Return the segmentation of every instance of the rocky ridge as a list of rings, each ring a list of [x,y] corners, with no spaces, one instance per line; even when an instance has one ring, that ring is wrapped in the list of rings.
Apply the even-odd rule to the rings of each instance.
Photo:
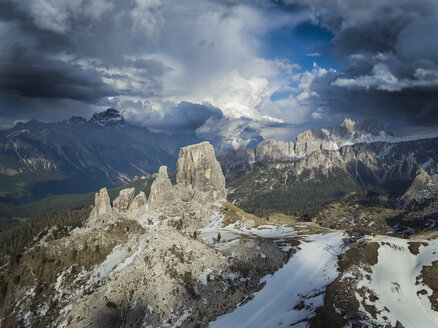
[[[261,152],[264,156],[257,156],[257,147],[252,154],[249,149],[222,154],[219,158],[228,181],[236,179],[250,172],[256,163],[264,162],[276,164],[280,162],[290,167],[293,175],[298,176],[305,171],[317,171],[325,174],[334,169],[341,169],[349,175],[362,187],[381,187],[385,188],[393,182],[397,183],[402,182],[406,187],[415,176],[416,170],[421,168],[430,174],[438,173],[438,138],[423,139],[399,142],[381,142],[383,141],[357,143],[343,146],[339,148],[334,147],[330,150],[330,143],[326,144],[312,141],[313,132],[305,132],[306,142],[295,144],[295,155],[300,154],[311,153],[301,158],[297,157],[290,157],[290,153],[286,154],[278,147],[276,142],[265,142],[260,145]]]
[[[46,123],[34,120],[24,123],[17,123],[12,129],[0,131],[0,194],[4,203],[20,198],[20,202],[38,200],[48,195],[82,193],[96,190],[102,186],[113,187],[132,181],[136,176],[143,176],[156,172],[161,165],[167,165],[173,172],[180,147],[195,143],[199,140],[195,135],[168,134],[151,131],[144,127],[138,126],[125,121],[121,113],[114,109],[109,109],[100,113],[95,113],[90,120],[78,117],[58,122]],[[15,184],[10,185],[11,175]],[[36,181],[29,177],[39,177]]]
[[[362,258],[370,249],[350,245],[346,259],[342,262],[339,255],[345,251],[340,231],[330,232],[311,223],[287,224],[272,217],[267,221],[246,213],[225,201],[224,177],[209,144],[202,143],[188,147],[180,152],[181,163],[175,186],[171,183],[165,167],[160,168],[148,199],[140,192],[134,197],[131,189],[122,190],[111,206],[105,187],[96,194],[93,213],[83,226],[69,231],[67,235],[56,237],[56,226],[26,250],[13,272],[12,265],[3,267],[0,282],[9,286],[0,300],[0,323],[6,327],[22,326],[37,327],[185,327],[232,327],[248,321],[246,317],[233,317],[234,313],[243,309],[254,321],[252,299],[258,299],[257,320],[263,319],[263,326],[290,326],[322,321],[317,327],[325,327],[328,321],[333,327],[343,327],[348,323],[361,327],[363,320],[377,320],[370,326],[377,327],[395,324],[390,316],[398,313],[396,307],[383,308],[386,318],[376,318],[368,308],[359,282],[365,275],[361,268],[375,269],[364,264],[358,270],[362,273],[353,284],[345,284],[342,279],[351,279],[349,271],[357,268],[344,262]],[[345,290],[357,307],[351,308],[342,302]],[[385,276],[392,281],[391,266],[386,266]],[[426,251],[435,255],[438,248],[436,243]],[[371,243],[373,259],[377,257],[375,243]],[[427,285],[413,286],[414,294]],[[414,258],[409,255],[409,263],[416,263]],[[21,273],[18,281],[14,278],[16,273]],[[379,297],[369,298],[374,303]],[[429,259],[420,264],[429,265]],[[413,282],[417,276],[411,272]],[[380,247],[390,247],[382,242]],[[275,293],[263,295],[268,290]],[[375,289],[376,294],[384,290]],[[341,297],[332,298],[340,293]]]
[[[265,140],[258,144],[254,151],[254,156],[256,161],[264,162],[287,161],[300,159],[310,156],[314,151],[337,150],[344,146],[358,143],[391,140],[392,134],[384,130],[376,120],[366,120],[361,124],[346,117],[341,124],[332,128],[331,130],[323,129],[321,131],[313,130],[307,130],[299,134],[294,143],[274,140]]]
[[[400,199],[401,202],[407,207],[411,207],[422,204],[428,200],[438,197],[438,174],[429,175],[427,172],[420,168],[416,171],[416,175],[410,186]]]
[[[255,222],[238,214],[232,205],[226,203],[225,179],[210,144],[206,142],[181,149],[178,164],[176,184],[172,185],[165,166],[161,166],[151,187],[149,199],[141,192],[135,196],[133,188],[121,190],[111,206],[106,188],[102,188],[95,196],[95,205],[86,226],[73,230],[71,235],[53,243],[47,242],[40,246],[59,252],[73,243],[79,248],[79,255],[86,251],[85,245],[99,245],[102,241],[110,249],[104,261],[96,264],[92,269],[82,268],[76,279],[71,274],[71,266],[57,275],[54,299],[56,298],[56,315],[49,311],[44,312],[43,317],[32,315],[26,320],[33,323],[51,313],[54,324],[64,327],[123,327],[147,325],[153,327],[163,327],[164,323],[184,327],[204,327],[220,314],[230,311],[251,293],[260,288],[259,281],[263,276],[280,268],[287,258],[275,242],[249,236],[230,246],[222,249],[217,239],[215,244],[210,237],[210,228],[202,232],[206,225],[212,225],[215,234],[222,232],[224,242],[231,237],[220,228],[222,220],[232,211],[249,227],[255,228]],[[111,236],[121,227],[125,234],[116,238]],[[27,303],[23,303],[17,312],[25,314]]]

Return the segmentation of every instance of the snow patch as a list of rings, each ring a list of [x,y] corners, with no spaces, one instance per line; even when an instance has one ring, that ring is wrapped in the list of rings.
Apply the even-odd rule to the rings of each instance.
[[[277,327],[288,327],[293,324],[311,317],[315,309],[323,304],[324,293],[326,286],[332,282],[337,276],[337,255],[342,252],[342,233],[335,232],[330,234],[309,236],[310,242],[301,243],[301,249],[290,259],[288,263],[272,275],[268,275],[261,281],[267,283],[260,291],[256,292],[251,300],[237,308],[232,312],[218,317],[216,321],[210,323],[209,327],[237,327],[241,328],[252,327],[266,328]]]

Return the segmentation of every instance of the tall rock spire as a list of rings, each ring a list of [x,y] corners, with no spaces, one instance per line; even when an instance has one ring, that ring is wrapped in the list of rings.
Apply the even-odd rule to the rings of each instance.
[[[216,158],[213,146],[208,142],[203,142],[201,143],[181,148],[180,151],[176,171],[176,183],[185,186],[190,186],[195,192],[201,192],[206,194],[214,200],[219,199],[226,199],[227,193],[225,186],[225,179],[220,165]]]

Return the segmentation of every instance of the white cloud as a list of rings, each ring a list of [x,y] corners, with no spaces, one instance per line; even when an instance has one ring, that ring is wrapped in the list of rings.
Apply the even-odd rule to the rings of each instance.
[[[303,122],[310,116],[309,99],[319,96],[309,88],[315,76],[324,74],[325,70],[316,66],[312,71],[303,73],[298,65],[286,59],[264,58],[266,45],[262,38],[269,32],[285,27],[291,28],[309,19],[313,14],[313,10],[284,11],[274,7],[269,9],[249,4],[225,5],[221,2],[188,0],[175,1],[165,0],[135,0],[127,2],[120,2],[105,0],[79,1],[53,0],[30,0],[26,2],[15,0],[38,29],[61,34],[56,37],[67,42],[68,48],[45,53],[46,57],[82,70],[97,80],[101,79],[111,90],[110,97],[99,99],[97,106],[110,106],[125,110],[128,118],[148,124],[148,119],[153,118],[154,126],[181,102],[204,104],[219,108],[235,129],[243,131],[248,124],[247,120],[256,121],[259,125],[289,122]],[[271,101],[272,94],[285,91],[292,93],[288,98]],[[307,55],[316,56],[320,54],[313,53]]]
[[[321,55],[321,54],[317,52],[312,52],[314,53],[307,53],[306,56],[311,57],[320,57]]]
[[[157,38],[165,22],[161,12],[162,0],[136,0],[135,5],[131,12],[134,22],[134,27],[138,32],[143,33],[149,38]]]
[[[261,50],[260,37],[268,31],[286,25],[292,26],[301,22],[309,17],[304,13],[295,14],[278,12],[268,14],[264,11],[250,6],[240,5],[229,8],[210,2],[202,2],[184,1],[184,4],[171,6],[165,1],[160,7],[163,23],[158,40],[152,53],[147,47],[144,52],[136,57],[161,63],[166,68],[160,77],[161,90],[159,94],[154,91],[155,96],[148,95],[148,99],[152,104],[152,108],[169,107],[182,101],[187,101],[200,104],[207,102],[221,109],[225,115],[231,118],[249,118],[255,120],[282,121],[290,115],[277,116],[264,110],[270,103],[270,97],[274,92],[284,89],[296,76],[300,67],[296,64],[276,59],[269,60],[261,58]],[[124,75],[135,80],[136,72],[129,68],[119,67],[117,76],[117,80],[125,80]],[[147,83],[135,85],[116,81],[115,87],[148,90]]]
[[[417,68],[413,74],[415,79],[409,79],[405,78],[401,79],[397,78],[389,69],[388,65],[382,63],[378,63],[373,67],[372,74],[368,75],[363,75],[353,78],[338,78],[332,83],[333,85],[350,89],[373,89],[394,92],[400,91],[407,88],[438,86],[438,69],[431,69]]]
[[[39,28],[61,34],[65,34],[74,27],[74,22],[79,18],[98,19],[103,13],[108,11],[113,8],[112,4],[104,0],[79,0],[75,1],[61,0],[29,0],[25,1],[15,0],[16,4],[31,15],[32,22]]]

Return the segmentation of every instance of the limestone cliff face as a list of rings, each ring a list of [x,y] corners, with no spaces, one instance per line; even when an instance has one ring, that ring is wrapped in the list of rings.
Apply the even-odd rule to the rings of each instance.
[[[129,210],[133,210],[138,209],[146,205],[147,203],[147,198],[144,192],[143,191],[139,191],[141,192],[137,195],[135,197],[132,201],[129,206]]]
[[[178,159],[176,177],[177,182],[174,186],[169,179],[166,166],[161,166],[151,186],[149,200],[143,191],[135,197],[135,188],[129,188],[121,190],[118,197],[113,201],[113,208],[119,213],[129,210],[136,210],[142,208],[152,211],[159,209],[177,202],[187,202],[194,201],[206,205],[216,201],[226,200],[227,192],[225,185],[225,179],[220,165],[215,156],[213,146],[207,142],[201,143],[182,148]],[[95,220],[101,216],[111,214],[113,210],[111,206],[107,191],[104,187],[96,195],[95,206],[90,216],[90,220]]]
[[[347,140],[352,138],[356,138],[361,136],[363,131],[361,129],[359,122],[351,120],[352,119],[346,118],[345,118],[343,122],[339,125],[332,128],[330,134],[331,139],[337,142],[342,144],[343,143]]]
[[[149,204],[149,209],[156,209],[171,203],[173,202],[174,198],[173,190],[171,182],[168,176],[167,170],[167,166],[161,166],[155,180],[152,184],[148,202]]]
[[[225,186],[225,179],[220,165],[216,158],[213,146],[208,142],[203,142],[201,143],[181,148],[177,164],[176,175],[176,182],[181,185],[193,189],[195,193],[202,193],[214,200],[221,199],[226,199],[227,194]]]
[[[109,196],[106,188],[102,188],[99,192],[95,194],[95,205],[90,214],[90,220],[95,220],[100,217],[102,216],[109,215],[112,213],[112,209]]]
[[[258,144],[255,153],[256,161],[285,161],[290,160],[295,157],[294,146],[294,142],[289,142],[270,140],[266,140]]]
[[[321,146],[322,142],[326,136],[325,134],[319,131],[307,130],[297,136],[295,148],[295,152],[298,157],[304,157],[309,155],[316,151],[321,150]]]
[[[116,209],[120,211],[123,210],[127,210],[134,198],[135,192],[135,188],[128,188],[120,191],[119,196],[113,201],[113,205],[114,209]]]
[[[306,130],[298,135],[294,143],[274,140],[266,140],[259,143],[255,150],[254,160],[257,162],[271,162],[297,160],[310,156],[313,152],[329,150],[337,150],[343,146],[366,142],[371,142],[391,137],[391,134],[384,131],[383,127],[375,120],[366,120],[361,124],[346,117],[341,124],[334,127],[331,130],[323,129],[319,131],[315,130]],[[235,157],[240,154],[231,153],[230,157]],[[221,156],[221,164],[224,157],[225,156]]]

